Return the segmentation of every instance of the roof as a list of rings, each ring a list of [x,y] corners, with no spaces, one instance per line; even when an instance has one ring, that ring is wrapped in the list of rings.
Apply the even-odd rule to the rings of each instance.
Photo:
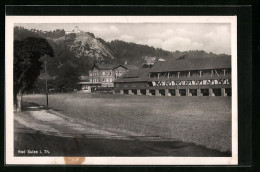
[[[219,56],[217,57],[199,58],[195,58],[189,57],[188,59],[184,59],[176,60],[175,59],[166,61],[157,61],[151,69],[150,73],[151,72],[158,72],[177,71],[197,70],[212,69],[227,68],[231,68],[231,57],[229,56]]]
[[[128,69],[131,70],[135,69],[139,69],[137,66],[133,65],[122,65],[124,66]]]
[[[93,69],[96,65],[97,68],[102,69],[108,70],[109,69],[113,69],[115,65],[113,64],[97,64],[99,63],[95,64],[94,65],[92,68]]]
[[[120,64],[119,65],[115,65],[113,69],[120,67],[120,66],[130,70],[137,69],[139,68],[134,65],[132,65],[126,64],[128,65],[123,64],[125,65]]]
[[[127,72],[123,75],[114,81],[115,83],[118,82],[140,82],[147,81],[148,79],[148,74],[150,70],[150,68],[142,68],[140,69],[134,69]]]
[[[210,75],[202,75],[201,77],[197,76],[189,76],[191,77],[183,76],[178,77],[180,78],[176,77],[172,77],[170,78],[164,77],[160,77],[159,79],[157,78],[150,78],[146,81],[172,81],[187,80],[201,80],[216,79],[231,79],[231,75],[230,74],[226,74],[224,77],[223,75],[217,76],[215,75],[211,77]]]
[[[102,64],[96,63],[98,64],[94,64],[94,67],[93,65],[92,70],[95,66],[99,69],[102,70],[102,69],[106,70],[110,70],[111,68],[111,70],[116,68],[120,66],[121,66],[130,70],[134,69],[138,69],[139,68],[134,65],[129,65],[115,64]]]

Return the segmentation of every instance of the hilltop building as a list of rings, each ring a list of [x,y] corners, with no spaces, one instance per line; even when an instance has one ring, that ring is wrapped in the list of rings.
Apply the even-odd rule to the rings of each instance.
[[[114,81],[115,86],[114,89],[115,93],[126,94],[148,95],[165,96],[231,96],[231,58],[225,56],[221,57],[202,58],[200,59],[191,57],[186,59],[176,60],[175,59],[166,61],[164,60],[158,61],[150,68],[135,69],[128,72]]]
[[[156,60],[156,57],[146,56],[144,58],[143,56],[145,63],[142,64],[143,68],[149,68],[153,66]]]
[[[78,26],[74,26],[76,27],[71,31],[65,31],[65,34],[70,34],[75,33],[75,34],[83,32],[81,30],[80,31]]]

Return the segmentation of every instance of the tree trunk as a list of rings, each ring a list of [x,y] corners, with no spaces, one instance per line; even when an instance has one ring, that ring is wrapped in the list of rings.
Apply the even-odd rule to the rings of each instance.
[[[22,95],[21,91],[19,91],[16,96],[16,110],[17,112],[21,112],[22,104]]]

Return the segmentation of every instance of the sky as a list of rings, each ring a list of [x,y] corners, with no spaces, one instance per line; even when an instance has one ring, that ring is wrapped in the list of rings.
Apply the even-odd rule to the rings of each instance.
[[[32,28],[40,30],[47,31],[58,29],[64,29],[65,31],[69,31],[73,30],[75,26],[78,26],[80,30],[93,33],[97,37],[104,39],[106,41],[111,41],[116,39],[121,40],[128,42],[133,42],[139,44],[145,44],[157,48],[161,48],[165,50],[172,51],[176,51],[203,50],[207,52],[211,52],[217,54],[231,54],[231,25],[227,23],[202,23],[198,24],[180,23],[68,23],[70,24],[62,23],[57,24],[53,23],[49,23],[45,24],[41,23],[33,23],[29,24],[22,23],[24,24],[15,24],[29,29],[33,29]]]

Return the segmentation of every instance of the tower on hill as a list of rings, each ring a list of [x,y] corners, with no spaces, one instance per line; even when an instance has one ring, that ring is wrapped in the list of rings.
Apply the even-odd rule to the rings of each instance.
[[[65,34],[68,34],[75,33],[75,34],[83,32],[81,30],[80,31],[78,26],[75,26],[73,30],[71,31],[65,31]]]

